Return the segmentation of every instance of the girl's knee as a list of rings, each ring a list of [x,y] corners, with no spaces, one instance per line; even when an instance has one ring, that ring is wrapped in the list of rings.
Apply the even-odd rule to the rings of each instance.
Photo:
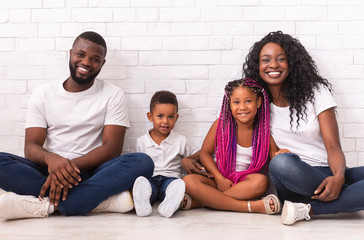
[[[183,178],[184,183],[185,181],[186,187],[187,189],[187,186],[192,185],[196,182],[196,174],[189,174],[184,177]]]
[[[197,174],[187,174],[183,179],[183,180],[185,183],[186,188],[186,192],[188,193],[192,191],[197,188],[198,188],[198,186],[201,182],[200,178],[201,176]]]
[[[251,191],[257,196],[260,196],[266,192],[269,186],[269,181],[267,177],[265,175],[261,174],[252,174],[248,176],[246,180],[249,180],[250,182]]]

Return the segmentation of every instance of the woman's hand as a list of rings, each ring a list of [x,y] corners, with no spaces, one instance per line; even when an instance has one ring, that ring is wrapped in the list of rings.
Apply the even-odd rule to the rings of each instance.
[[[282,153],[289,153],[291,152],[287,149],[282,149],[278,150],[276,153],[275,151],[275,156]]]
[[[341,192],[342,188],[343,185],[345,181],[344,177],[338,176],[331,176],[326,178],[325,178],[315,191],[314,194],[316,195],[312,196],[312,199],[328,202],[328,201],[332,201],[338,198]]]

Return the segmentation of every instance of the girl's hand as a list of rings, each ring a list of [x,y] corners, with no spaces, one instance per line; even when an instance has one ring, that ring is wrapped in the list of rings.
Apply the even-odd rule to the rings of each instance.
[[[215,179],[217,185],[217,189],[222,192],[226,191],[227,190],[232,187],[233,183],[228,179],[224,177],[222,177],[218,179]]]
[[[282,153],[289,153],[291,152],[287,149],[281,149],[275,153],[275,156]]]

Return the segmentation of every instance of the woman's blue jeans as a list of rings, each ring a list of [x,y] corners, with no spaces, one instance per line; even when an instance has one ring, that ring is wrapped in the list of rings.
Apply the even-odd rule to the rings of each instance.
[[[88,213],[109,197],[123,191],[131,189],[136,178],[142,176],[149,178],[152,176],[154,168],[153,162],[149,156],[143,153],[128,153],[110,160],[102,164],[93,170],[80,173],[82,180],[78,185],[70,189],[66,201],[61,201],[58,207],[61,214],[66,215],[83,215]],[[43,185],[48,175],[47,167],[42,167],[27,159],[14,155],[6,153],[0,153],[0,188],[4,190],[13,192],[22,195],[29,195],[38,196]]]
[[[364,167],[347,168],[345,172],[345,183],[340,194],[339,198],[333,201],[327,202],[311,199],[320,183],[326,178],[333,175],[329,167],[314,167],[302,161],[298,155],[290,153],[283,153],[274,157],[270,162],[269,169],[271,179],[277,190],[280,200],[288,200],[294,202],[301,202],[310,204],[315,215],[322,214],[330,214],[342,212],[352,212],[362,210],[364,210]]]
[[[167,177],[160,175],[158,175],[149,179],[148,179],[151,185],[152,189],[152,193],[150,199],[150,203],[153,204],[157,199],[161,201],[163,201],[165,197],[165,193],[167,188],[170,183],[176,179],[176,178],[171,177]]]

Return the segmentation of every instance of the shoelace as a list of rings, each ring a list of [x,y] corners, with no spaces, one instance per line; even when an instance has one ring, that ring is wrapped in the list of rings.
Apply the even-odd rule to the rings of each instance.
[[[22,201],[21,199],[21,206],[22,210],[29,214],[39,216],[48,216],[47,210],[46,207],[47,207],[44,201],[45,200],[39,201],[40,200],[32,201],[27,199],[23,199]]]
[[[296,219],[297,220],[305,219],[306,220],[310,220],[311,218],[309,214],[311,207],[309,204],[300,204],[297,208],[298,213]]]

